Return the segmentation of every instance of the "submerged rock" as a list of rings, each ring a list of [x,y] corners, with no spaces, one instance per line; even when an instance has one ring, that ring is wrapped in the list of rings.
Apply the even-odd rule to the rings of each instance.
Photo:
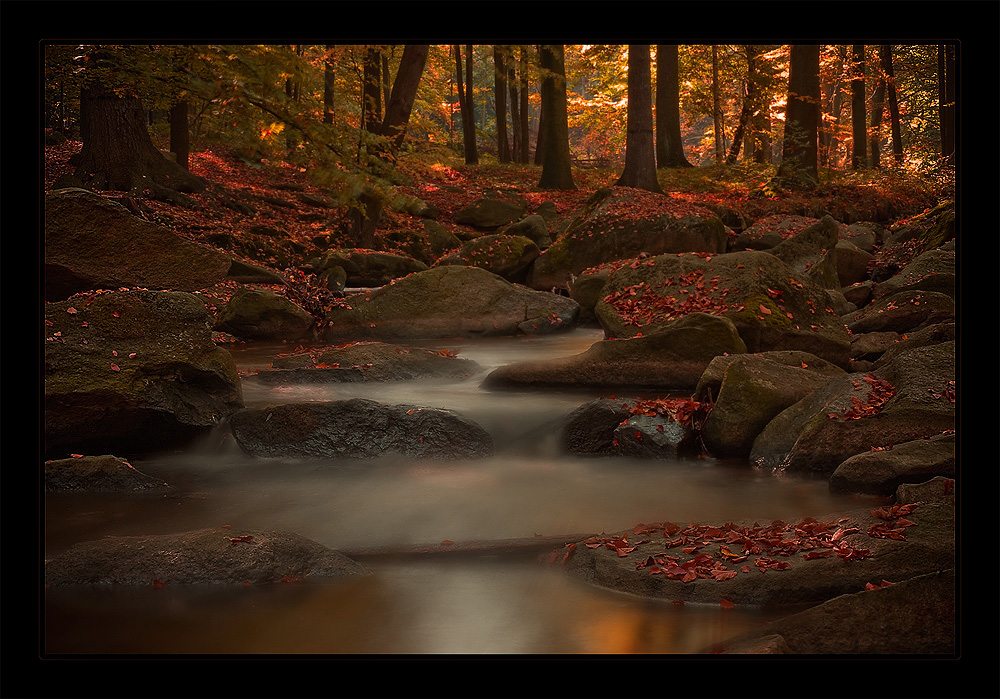
[[[167,484],[137,470],[124,459],[111,455],[99,455],[46,461],[44,465],[45,491],[125,492],[169,488]]]
[[[109,536],[99,540],[79,543],[45,561],[44,579],[47,585],[111,584],[116,585],[159,585],[213,583],[238,584],[262,584],[289,581],[307,577],[354,577],[370,573],[364,566],[318,543],[295,534],[252,529],[246,530],[221,527],[164,535],[130,536]]]
[[[493,453],[493,439],[481,426],[450,410],[407,405],[388,405],[365,399],[285,404],[267,408],[241,411],[232,416],[231,425],[236,442],[250,455],[261,457],[340,457],[358,459],[373,458],[383,454],[395,454],[415,458],[461,459],[486,457]]]

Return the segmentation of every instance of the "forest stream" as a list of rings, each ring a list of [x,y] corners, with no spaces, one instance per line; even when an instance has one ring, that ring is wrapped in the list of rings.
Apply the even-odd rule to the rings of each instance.
[[[356,397],[452,409],[484,426],[494,437],[496,455],[481,461],[442,461],[389,458],[366,461],[255,459],[243,454],[223,429],[188,451],[132,460],[137,469],[175,486],[171,493],[141,494],[56,493],[45,496],[45,549],[48,556],[78,542],[110,535],[163,534],[223,525],[291,531],[357,558],[375,574],[345,581],[311,581],[253,586],[198,585],[69,587],[45,589],[45,652],[55,654],[692,654],[789,613],[643,599],[585,585],[567,576],[537,548],[514,552],[401,554],[418,544],[446,548],[442,543],[585,535],[619,531],[641,522],[718,522],[816,517],[849,509],[857,498],[830,494],[827,481],[758,473],[745,462],[704,457],[669,460],[579,457],[560,454],[558,439],[562,419],[585,401],[612,393],[487,391],[479,387],[485,373],[505,363],[578,354],[604,336],[600,329],[582,328],[558,335],[408,343],[455,352],[480,364],[485,372],[461,381],[448,379],[271,387],[248,376],[242,386],[247,407]],[[231,349],[241,372],[265,368],[287,345],[246,344]]]

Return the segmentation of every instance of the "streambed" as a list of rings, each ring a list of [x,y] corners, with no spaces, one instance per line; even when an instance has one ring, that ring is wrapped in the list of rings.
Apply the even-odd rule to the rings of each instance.
[[[614,532],[646,521],[717,522],[818,517],[858,506],[855,498],[830,494],[826,481],[757,474],[746,462],[700,458],[649,461],[623,458],[581,458],[560,453],[558,441],[560,421],[583,402],[612,392],[496,392],[479,388],[486,371],[509,362],[577,354],[604,336],[600,330],[582,328],[552,336],[429,341],[405,344],[453,351],[480,364],[484,373],[465,379],[275,387],[246,378],[243,393],[248,408],[289,402],[358,398],[452,409],[479,423],[494,436],[496,455],[476,461],[411,461],[390,457],[364,462],[327,459],[251,459],[221,431],[184,453],[164,454],[132,462],[138,469],[175,486],[169,494],[51,494],[46,497],[46,553],[101,536],[169,533],[221,525],[288,530],[344,552],[460,542]],[[333,584],[316,581],[253,587],[179,586],[128,588],[53,588],[45,591],[45,650],[51,654],[274,653],[319,654],[694,653],[781,615],[775,612],[641,599],[584,585],[541,561],[537,550],[505,555],[436,554],[363,557],[373,576]],[[241,346],[231,349],[241,371],[265,368],[286,345]]]

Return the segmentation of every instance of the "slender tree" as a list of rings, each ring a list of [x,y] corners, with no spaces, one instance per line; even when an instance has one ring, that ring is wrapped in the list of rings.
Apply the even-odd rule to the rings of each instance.
[[[381,52],[379,46],[368,46],[365,52],[363,64],[362,97],[362,130],[375,134],[382,119],[381,60]]]
[[[383,121],[379,133],[387,138],[393,151],[398,152],[402,146],[410,116],[429,51],[429,45],[404,45],[399,66],[396,73]]]
[[[781,161],[776,177],[778,186],[796,189],[809,189],[818,183],[817,152],[820,99],[819,62],[820,46],[815,44],[806,45],[796,44],[791,47],[786,115]]]
[[[494,78],[495,112],[497,127],[498,160],[502,163],[509,163],[511,159],[507,128],[507,69],[505,56],[506,47],[494,45]]]
[[[175,162],[185,170],[189,170],[189,157],[190,137],[188,120],[189,110],[189,104],[186,97],[182,97],[173,104],[170,111],[170,150],[175,156]]]
[[[725,162],[730,165],[735,164],[744,139],[744,135],[753,110],[752,91],[752,75],[750,67],[753,46],[747,44],[744,48],[744,54],[747,59],[747,75],[744,87],[743,102],[730,149]]]
[[[541,45],[539,53],[542,72],[541,93],[541,109],[539,142],[542,143],[542,172],[538,187],[542,189],[572,190],[576,188],[572,177],[568,130],[568,120],[566,98],[566,83],[563,45]]]
[[[333,59],[333,53],[334,45],[325,44],[324,69],[324,88],[323,95],[324,113],[323,122],[327,124],[334,124],[335,96],[335,65]]]
[[[625,163],[623,172],[615,185],[639,188],[658,193],[663,193],[658,183],[653,134],[650,51],[649,45],[628,45],[628,100],[626,117],[627,125]]]
[[[865,169],[867,162],[866,98],[865,77],[865,45],[852,45],[852,78],[851,82],[852,104],[852,170]]]
[[[713,105],[714,140],[716,162],[720,164],[723,163],[725,147],[725,136],[723,126],[723,119],[719,86],[718,51],[718,45],[712,45],[712,84],[711,89]]]
[[[869,156],[871,168],[881,169],[881,127],[885,105],[886,83],[885,75],[880,64],[876,85],[872,98],[872,104],[870,126],[868,134],[869,140]]]
[[[466,75],[463,80],[462,56],[461,46],[456,44],[452,46],[455,56],[458,93],[462,122],[465,164],[478,164],[478,154],[476,138],[474,106],[472,97],[473,83],[472,45],[466,45]]]
[[[938,46],[938,83],[939,87],[938,106],[940,130],[941,154],[948,164],[955,164],[956,136],[956,109],[955,46],[951,44],[943,44]]]
[[[752,108],[749,124],[749,135],[751,142],[751,154],[754,162],[760,164],[770,163],[772,147],[770,107],[770,93],[773,80],[773,70],[763,62],[760,54],[761,46],[751,46],[748,55],[748,71],[752,77],[748,84],[752,90],[751,102]]]
[[[680,122],[679,95],[678,45],[658,45],[656,51],[657,84],[656,91],[656,167],[694,167],[684,156]]]
[[[529,98],[527,73],[528,61],[528,47],[522,44],[520,48],[519,67],[518,65],[519,94],[520,140],[521,146],[519,162],[526,164],[530,162],[529,124]]]
[[[894,159],[897,163],[902,163],[904,154],[902,145],[900,119],[892,55],[892,45],[882,45],[881,49],[882,69],[886,76],[887,88],[887,93],[890,115],[891,140]]]

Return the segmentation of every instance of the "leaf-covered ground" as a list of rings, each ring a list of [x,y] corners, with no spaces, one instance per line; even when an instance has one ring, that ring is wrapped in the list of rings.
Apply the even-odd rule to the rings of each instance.
[[[218,205],[210,193],[189,195],[201,206],[190,209],[149,199],[141,202],[152,211],[146,216],[188,238],[223,249],[233,256],[280,271],[301,265],[330,248],[354,246],[345,233],[344,207],[326,209],[302,203],[305,195],[335,203],[335,193],[310,179],[310,172],[278,162],[249,163],[239,159],[222,145],[194,146],[188,163],[191,171],[240,195],[242,201],[250,202],[256,212],[248,216]],[[920,213],[948,196],[953,184],[942,178],[908,176],[898,172],[864,173],[852,175],[829,173],[820,188],[810,193],[786,193],[776,197],[763,194],[773,167],[741,165],[733,167],[706,167],[659,171],[660,182],[669,199],[637,192],[636,207],[656,213],[666,206],[679,212],[708,208],[736,213],[748,225],[775,214],[815,216],[848,212],[860,220],[895,220]],[[470,167],[460,163],[428,162],[415,157],[399,161],[400,194],[414,196],[437,207],[440,223],[452,231],[462,228],[453,221],[457,212],[483,196],[498,192],[527,199],[529,214],[545,201],[554,203],[560,217],[571,217],[599,187],[613,186],[620,173],[606,169],[574,169],[575,191],[539,190],[540,166],[488,163]],[[80,141],[70,141],[44,148],[44,184],[47,190],[61,175],[72,174],[71,157],[81,149]],[[420,219],[405,212],[388,210],[379,224],[378,237],[400,230],[422,230]],[[104,192],[108,196],[121,197],[123,192]],[[392,243],[383,242],[385,249],[392,249]]]

